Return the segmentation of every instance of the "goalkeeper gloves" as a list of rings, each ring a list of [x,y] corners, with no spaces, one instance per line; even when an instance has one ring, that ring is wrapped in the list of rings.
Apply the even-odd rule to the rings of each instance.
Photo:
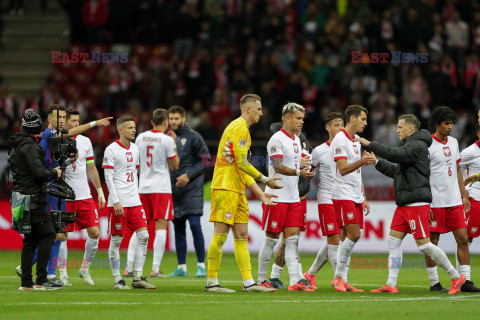
[[[229,140],[225,142],[225,146],[223,146],[224,153],[223,151],[222,154],[229,163],[233,163],[235,160],[234,152],[233,151],[233,142],[230,138]]]

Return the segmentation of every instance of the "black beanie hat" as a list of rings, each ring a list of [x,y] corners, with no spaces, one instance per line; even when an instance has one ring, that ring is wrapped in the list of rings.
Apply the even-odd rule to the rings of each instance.
[[[35,111],[30,108],[25,111],[24,117],[22,119],[22,131],[24,131],[31,134],[37,134],[41,133],[42,129],[42,122],[41,118],[37,113],[36,115]]]

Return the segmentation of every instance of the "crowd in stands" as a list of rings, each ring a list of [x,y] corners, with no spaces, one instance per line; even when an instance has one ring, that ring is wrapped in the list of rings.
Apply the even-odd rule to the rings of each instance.
[[[416,113],[425,125],[433,108],[438,105],[448,105],[457,111],[457,124],[452,135],[461,139],[461,148],[474,140],[473,128],[480,101],[480,4],[466,0],[295,0],[71,0],[62,2],[69,18],[71,45],[64,52],[128,52],[128,63],[54,63],[52,73],[41,90],[22,97],[12,96],[7,79],[0,78],[0,143],[4,144],[8,136],[20,128],[19,120],[24,109],[30,106],[43,113],[51,103],[61,103],[80,110],[84,121],[107,114],[130,113],[138,119],[139,132],[148,128],[151,109],[179,104],[188,110],[188,123],[207,140],[218,140],[224,127],[239,114],[238,99],[245,92],[255,92],[262,97],[264,113],[260,123],[252,127],[252,140],[266,140],[270,136],[269,127],[272,122],[280,121],[281,106],[290,100],[304,105],[307,109],[305,132],[314,147],[326,139],[321,116],[329,111],[343,111],[348,104],[362,104],[370,111],[366,136],[393,145],[397,145],[396,123],[399,113]],[[365,59],[360,63],[352,63],[352,50],[370,54],[397,51],[404,53],[428,53],[428,63],[391,63],[373,63]],[[115,136],[112,128],[90,134],[100,151]]]

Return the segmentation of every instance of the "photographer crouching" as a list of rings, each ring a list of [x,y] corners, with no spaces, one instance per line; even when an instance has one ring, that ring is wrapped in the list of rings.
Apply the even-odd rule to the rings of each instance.
[[[51,285],[47,280],[47,266],[51,250],[56,234],[46,207],[46,195],[43,190],[44,183],[62,176],[59,166],[52,169],[45,169],[44,164],[45,153],[39,143],[41,138],[42,126],[42,119],[31,109],[27,109],[22,120],[22,130],[9,139],[9,160],[10,169],[13,175],[13,189],[11,202],[13,216],[12,227],[25,235],[23,242],[21,258],[21,267],[22,273],[20,290],[49,290]],[[37,247],[37,276],[35,285],[32,278],[32,265]]]

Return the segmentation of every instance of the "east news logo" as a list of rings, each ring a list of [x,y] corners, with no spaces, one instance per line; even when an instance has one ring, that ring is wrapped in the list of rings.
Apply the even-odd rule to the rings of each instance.
[[[387,63],[395,63],[393,64],[402,63],[428,63],[428,53],[416,53],[396,51],[386,52],[377,52],[367,53],[359,51],[351,51],[352,58],[351,63],[362,63],[366,64]]]
[[[72,53],[57,51],[51,51],[52,58],[51,63],[90,63],[128,63],[128,53],[111,53],[113,52],[104,53],[99,51],[83,52],[76,52]]]

